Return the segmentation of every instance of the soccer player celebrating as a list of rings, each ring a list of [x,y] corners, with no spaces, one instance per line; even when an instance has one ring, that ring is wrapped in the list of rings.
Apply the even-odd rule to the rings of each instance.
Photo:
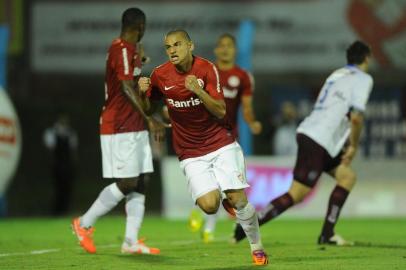
[[[105,85],[106,99],[101,116],[100,123],[101,142],[103,173],[103,178],[112,178],[116,181],[103,189],[94,203],[83,216],[76,218],[72,221],[72,228],[79,240],[80,245],[89,253],[95,253],[96,249],[92,237],[96,220],[101,216],[107,213],[123,199],[127,199],[125,206],[127,216],[126,223],[125,239],[121,248],[122,253],[133,253],[158,254],[160,249],[147,247],[142,241],[138,240],[138,233],[144,216],[145,188],[145,177],[153,171],[152,158],[148,132],[145,128],[144,121],[148,124],[150,130],[158,140],[163,139],[164,125],[153,118],[146,115],[143,110],[143,104],[138,94],[136,81],[140,77],[141,69],[141,63],[143,55],[139,53],[138,45],[144,33],[146,19],[144,14],[139,8],[129,8],[122,14],[122,26],[120,38],[114,39],[109,49],[106,66]]]
[[[236,216],[247,236],[251,247],[253,261],[257,265],[263,265],[268,263],[268,259],[261,242],[257,216],[254,208],[247,200],[244,190],[248,186],[245,175],[244,157],[241,149],[234,137],[221,123],[226,113],[226,107],[220,86],[218,73],[215,65],[208,61],[192,54],[194,45],[186,31],[182,30],[174,30],[166,34],[164,44],[169,61],[154,69],[150,78],[141,78],[138,82],[140,91],[145,93],[144,98],[144,106],[150,109],[149,113],[153,112],[156,107],[156,101],[164,99],[167,106],[173,130],[173,143],[175,151],[180,161],[180,165],[186,177],[189,190],[195,203],[207,214],[215,214],[218,209],[222,192],[226,194],[227,199],[236,210]]]
[[[347,48],[347,61],[348,65],[333,72],[326,80],[320,92],[312,112],[298,127],[297,134],[298,152],[293,174],[294,180],[288,192],[275,199],[258,215],[260,225],[264,224],[278,216],[290,207],[302,201],[315,185],[322,172],[326,172],[335,179],[337,183],[329,199],[327,212],[322,230],[318,240],[319,244],[350,245],[354,243],[345,240],[333,231],[341,210],[356,180],[356,175],[351,166],[351,162],[357,151],[363,123],[363,115],[373,84],[373,78],[367,73],[371,53],[370,48],[362,42],[356,41]],[[234,231],[234,240],[239,241],[245,237],[245,232],[239,224]]]
[[[225,121],[230,127],[234,136],[238,138],[238,127],[237,123],[238,117],[238,110],[241,104],[243,116],[250,129],[253,134],[257,135],[262,131],[262,126],[260,122],[256,120],[252,106],[253,82],[253,78],[251,74],[235,64],[236,52],[236,42],[234,36],[227,34],[223,34],[218,39],[214,52],[216,59],[216,66],[219,72],[220,84],[223,91],[226,108],[226,112]],[[206,243],[213,241],[214,237],[214,232],[217,219],[217,214],[207,215],[205,225],[202,234],[203,241]],[[190,215],[189,224],[192,231],[198,231],[202,224],[202,219],[198,210],[194,209]]]

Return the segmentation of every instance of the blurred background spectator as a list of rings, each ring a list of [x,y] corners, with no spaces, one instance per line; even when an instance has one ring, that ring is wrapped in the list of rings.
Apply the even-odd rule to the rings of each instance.
[[[50,127],[46,129],[43,135],[44,144],[51,154],[51,174],[53,178],[53,201],[52,205],[54,208],[52,212],[55,215],[63,215],[68,213],[72,198],[72,192],[75,180],[77,157],[78,138],[76,132],[71,126],[69,116],[66,114],[59,114],[55,123]]]
[[[279,115],[276,117],[276,131],[272,141],[274,153],[272,154],[280,156],[293,156],[297,153],[296,135],[296,130],[298,122],[297,117],[297,113],[295,105],[291,102],[283,102],[281,106]]]

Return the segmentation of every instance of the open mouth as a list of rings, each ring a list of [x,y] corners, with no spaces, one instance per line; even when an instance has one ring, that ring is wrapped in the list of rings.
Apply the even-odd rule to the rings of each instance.
[[[175,61],[179,60],[179,57],[176,55],[171,55],[170,59],[172,60],[170,61]]]

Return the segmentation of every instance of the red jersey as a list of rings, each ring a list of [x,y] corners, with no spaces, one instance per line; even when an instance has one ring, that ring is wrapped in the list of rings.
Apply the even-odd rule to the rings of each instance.
[[[231,126],[234,136],[238,137],[237,119],[238,111],[239,107],[241,103],[242,96],[251,96],[253,92],[253,78],[251,74],[243,69],[235,65],[234,67],[228,70],[220,70],[219,68],[220,84],[223,91],[226,104],[226,117],[225,121]]]
[[[180,73],[172,63],[168,62],[154,69],[151,75],[151,87],[148,93],[151,99],[156,100],[164,98],[167,106],[172,126],[174,149],[180,160],[188,158],[203,156],[235,141],[231,133],[222,125],[222,121],[219,120],[207,110],[200,99],[191,91],[185,88],[185,78],[189,75],[195,75],[198,79],[199,84],[213,99],[224,99],[219,83],[219,78],[217,70],[214,64],[205,59],[193,56],[194,58],[191,70],[185,73]]]
[[[145,130],[145,125],[142,115],[133,106],[121,89],[121,80],[138,80],[141,73],[141,60],[136,51],[136,46],[118,38],[113,41],[109,49],[107,58],[105,80],[105,91],[106,99],[100,119],[100,134],[112,134],[139,131]]]

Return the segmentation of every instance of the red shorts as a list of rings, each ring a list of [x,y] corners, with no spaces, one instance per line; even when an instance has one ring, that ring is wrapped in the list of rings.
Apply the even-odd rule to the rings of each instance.
[[[297,158],[293,173],[294,179],[299,182],[309,187],[314,187],[318,180],[322,172],[328,172],[336,168],[341,162],[341,158],[344,152],[345,151],[341,151],[335,158],[331,157],[327,151],[321,146],[310,138],[304,134],[298,133],[296,137],[297,142],[298,146]]]

